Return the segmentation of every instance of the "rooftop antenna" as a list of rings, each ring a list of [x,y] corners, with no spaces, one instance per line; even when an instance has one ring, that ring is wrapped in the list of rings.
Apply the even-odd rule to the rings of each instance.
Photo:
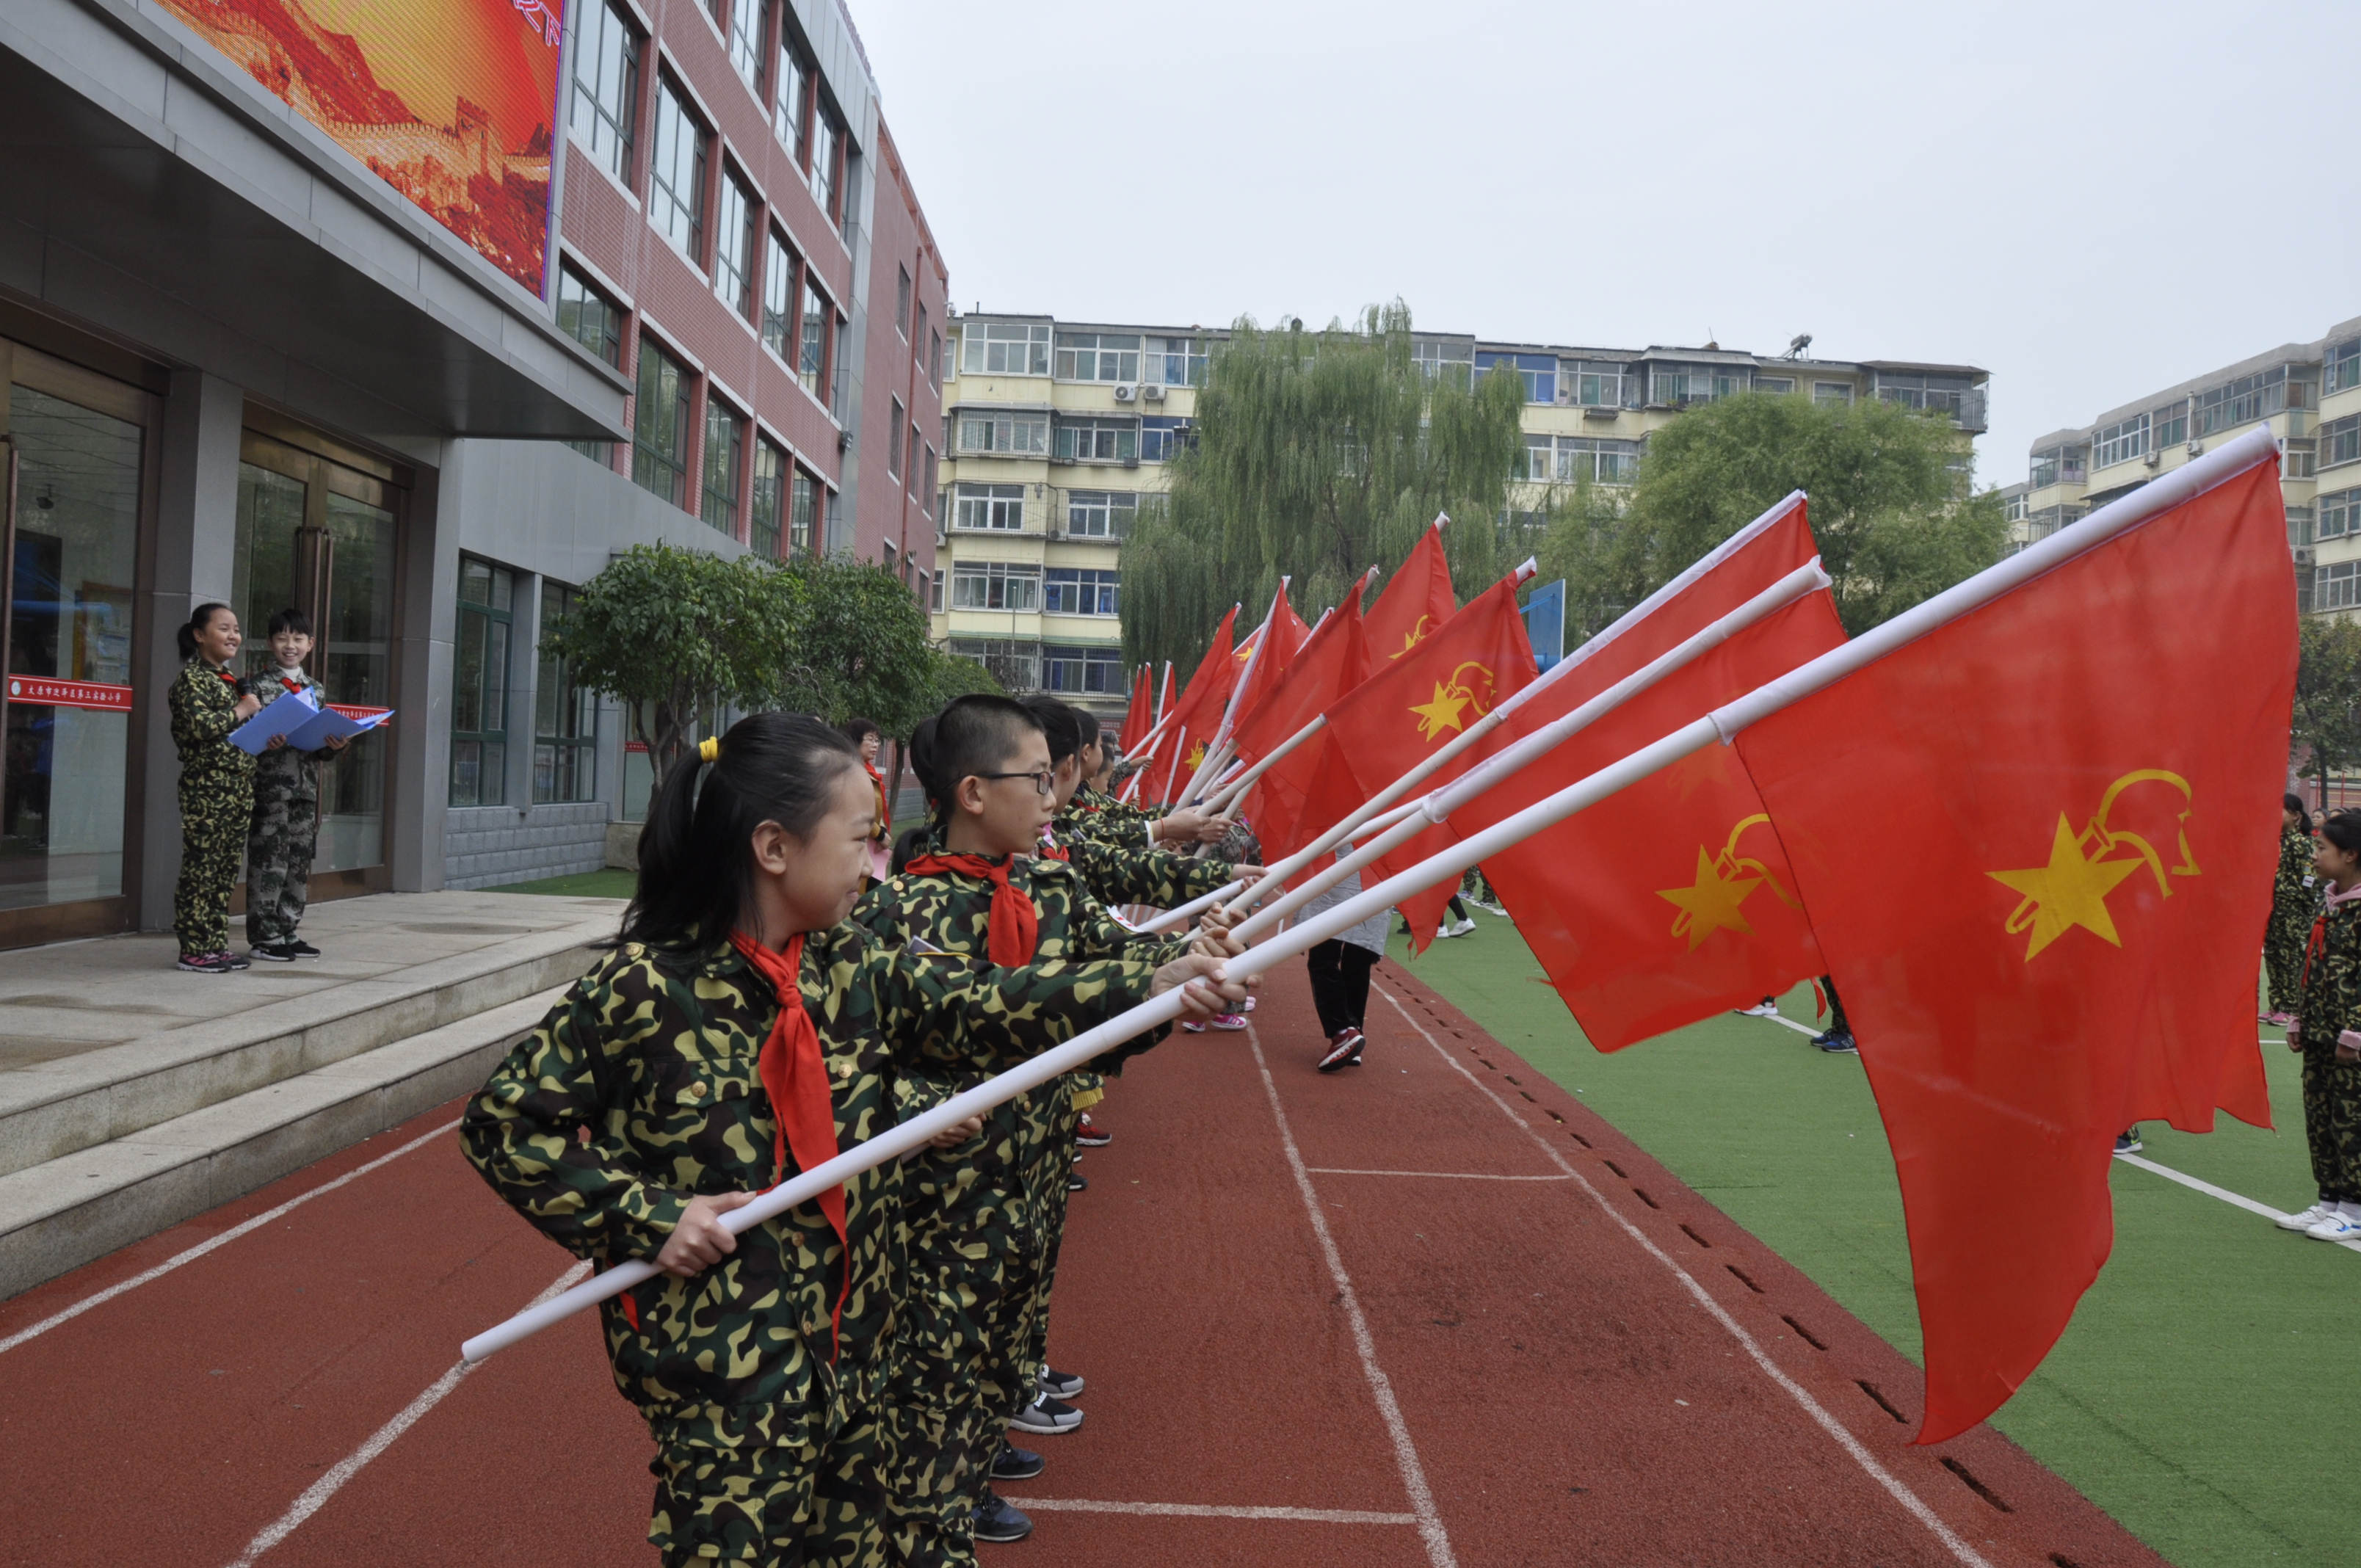
[[[1792,338],[1787,349],[1781,357],[1789,360],[1798,359],[1802,353],[1810,346],[1813,341],[1812,334],[1806,333],[1797,334]]]

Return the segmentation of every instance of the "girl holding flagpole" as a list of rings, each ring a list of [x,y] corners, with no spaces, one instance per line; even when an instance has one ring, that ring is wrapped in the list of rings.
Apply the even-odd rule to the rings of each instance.
[[[763,1189],[883,1131],[895,1120],[894,1084],[905,1071],[994,1069],[1050,1047],[1160,992],[1183,986],[1186,1012],[1218,1012],[1245,990],[1205,978],[1219,961],[1048,963],[1013,970],[891,949],[845,923],[868,866],[876,800],[851,741],[815,718],[774,713],[746,718],[667,774],[640,839],[638,884],[613,953],[576,984],[495,1071],[463,1119],[463,1148],[490,1185],[537,1228],[587,1259],[651,1261],[663,1272],[602,1305],[604,1335],[618,1387],[647,1420],[657,1447],[651,1539],[671,1568],[702,1560],[865,1568],[885,1562],[878,1407],[885,1327],[905,1284],[895,1232],[900,1167],[889,1164],[734,1236],[719,1221]]]

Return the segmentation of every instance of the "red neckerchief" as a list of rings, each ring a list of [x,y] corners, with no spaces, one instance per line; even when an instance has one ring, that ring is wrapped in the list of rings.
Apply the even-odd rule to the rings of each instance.
[[[302,690],[305,683],[301,681],[280,676],[278,681],[290,694],[297,693]]]
[[[798,933],[782,952],[774,952],[741,932],[731,934],[732,944],[758,974],[772,983],[779,1006],[771,1032],[761,1047],[757,1069],[775,1117],[774,1152],[781,1180],[785,1179],[790,1151],[799,1170],[808,1172],[840,1153],[827,1066],[817,1031],[806,1008],[797,981],[806,938]],[[831,1312],[831,1362],[835,1359],[841,1311],[849,1291],[851,1263],[844,1187],[836,1185],[815,1200],[839,1238],[842,1257],[840,1290]]]
[[[215,671],[221,679],[234,687],[238,684],[239,676],[225,669]]]
[[[994,888],[988,923],[988,958],[1000,967],[1021,967],[1031,963],[1038,941],[1038,914],[1028,894],[1010,883],[1013,859],[997,861],[973,854],[928,854],[912,859],[904,870],[918,875],[941,875],[956,872],[991,883]]]

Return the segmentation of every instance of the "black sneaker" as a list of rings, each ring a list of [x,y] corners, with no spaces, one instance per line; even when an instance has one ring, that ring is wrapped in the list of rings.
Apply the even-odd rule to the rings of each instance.
[[[1025,1481],[1038,1477],[1046,1468],[1046,1460],[1042,1454],[1004,1442],[990,1468],[990,1480],[997,1482]]]
[[[274,962],[293,962],[297,956],[288,942],[255,944],[249,949],[252,957]]]
[[[236,967],[228,961],[230,955],[225,952],[180,955],[176,967],[182,971],[208,975],[223,975],[233,971]]]
[[[1083,1391],[1086,1380],[1079,1375],[1062,1373],[1051,1368],[1045,1367],[1038,1377],[1040,1392],[1062,1400],[1071,1400]]]
[[[1084,1113],[1079,1116],[1075,1138],[1076,1143],[1084,1147],[1096,1147],[1104,1146],[1113,1141],[1113,1135],[1093,1123],[1088,1113]]]
[[[1365,1039],[1360,1030],[1348,1026],[1331,1036],[1328,1048],[1316,1062],[1318,1070],[1324,1073],[1336,1071],[1345,1067],[1360,1065]]]
[[[1063,1435],[1077,1430],[1082,1422],[1084,1414],[1081,1409],[1045,1393],[1016,1414],[1009,1423],[1012,1430],[1035,1435]]]
[[[1086,1191],[1089,1186],[1088,1179],[1078,1173],[1070,1173],[1069,1187],[1070,1193]]]
[[[225,951],[217,955],[226,968],[232,970],[245,970],[251,968],[250,960],[240,955]]]
[[[1822,1051],[1832,1054],[1857,1054],[1857,1046],[1853,1036],[1848,1032],[1830,1031],[1815,1037],[1813,1041]]]
[[[321,957],[321,950],[298,938],[291,937],[280,945],[294,957],[314,959]]]
[[[2114,1153],[2119,1155],[2136,1154],[2144,1150],[2144,1143],[2140,1136],[2138,1127],[2136,1125],[2118,1135],[2114,1146]]]
[[[1033,1524],[1027,1516],[1001,1497],[987,1486],[982,1502],[974,1511],[973,1536],[978,1542],[1005,1543],[1021,1541],[1033,1532]]]

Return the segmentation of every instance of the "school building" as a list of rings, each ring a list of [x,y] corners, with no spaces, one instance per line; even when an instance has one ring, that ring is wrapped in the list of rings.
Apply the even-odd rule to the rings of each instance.
[[[1122,713],[1127,692],[1122,668],[1120,545],[1142,512],[1156,506],[1168,487],[1169,461],[1190,438],[1196,395],[1226,331],[1197,325],[1117,324],[979,312],[954,317],[943,351],[943,485],[934,510],[941,567],[932,583],[933,636],[954,652],[978,658],[1012,691],[1047,690],[1108,718]],[[1413,350],[1429,375],[1466,378],[1503,367],[1524,384],[1523,445],[1509,501],[1517,510],[1542,510],[1551,491],[1585,480],[1610,487],[1630,485],[1651,434],[1701,403],[1747,390],[1811,398],[1823,403],[1873,398],[1942,411],[1961,433],[1959,465],[1964,482],[1972,460],[1972,438],[1986,428],[1987,372],[1975,367],[1916,361],[1809,359],[1807,337],[1775,357],[1707,346],[1629,349],[1524,344],[1420,333]]]
[[[479,886],[599,866],[610,820],[636,813],[624,718],[536,654],[539,628],[619,550],[657,540],[730,553],[842,551],[891,566],[923,598],[931,587],[945,268],[878,107],[878,90],[841,0],[531,0],[332,9],[315,0],[15,0],[0,9],[0,565],[6,735],[0,784],[0,947],[168,926],[179,850],[175,756],[163,696],[178,666],[173,632],[198,602],[220,598],[239,612],[258,667],[269,613],[298,605],[321,631],[313,663],[334,702],[395,713],[327,770],[314,895]]]
[[[2332,326],[2318,341],[2287,344],[2110,409],[2087,425],[2049,433],[2032,444],[2026,479],[2004,488],[2013,553],[2199,455],[2210,444],[2267,422],[2279,441],[2282,489],[2302,606],[2307,612],[2351,617],[2361,610],[2361,317]]]

